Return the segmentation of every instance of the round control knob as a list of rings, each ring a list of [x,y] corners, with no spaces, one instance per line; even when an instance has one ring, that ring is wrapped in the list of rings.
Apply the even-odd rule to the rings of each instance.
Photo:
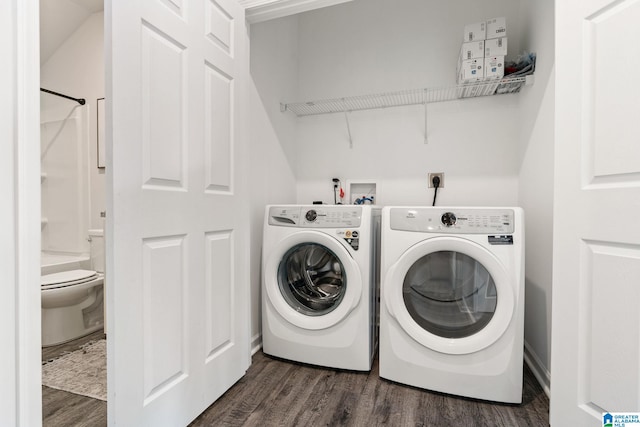
[[[456,221],[456,217],[454,213],[450,212],[447,212],[442,215],[441,220],[444,225],[448,227],[455,225]]]
[[[305,217],[307,221],[312,222],[317,218],[317,212],[314,210],[310,210],[306,212]]]

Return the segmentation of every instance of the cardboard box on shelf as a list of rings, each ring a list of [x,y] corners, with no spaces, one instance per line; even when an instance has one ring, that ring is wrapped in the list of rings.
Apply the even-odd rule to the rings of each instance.
[[[462,60],[466,60],[478,58],[482,58],[486,55],[484,54],[485,46],[485,40],[476,41],[463,43],[461,48],[460,57]]]
[[[465,60],[460,59],[458,62],[457,75],[457,83],[459,84],[480,81],[484,79],[484,58],[475,58],[477,59]]]
[[[494,18],[486,21],[486,39],[491,39],[501,37],[506,37],[506,17],[497,17],[499,18]]]
[[[463,42],[469,42],[483,40],[486,38],[486,22],[480,22],[476,23],[465,25],[464,30]]]
[[[484,57],[484,71],[486,80],[501,79],[504,75],[504,56],[494,56],[490,57]]]
[[[484,57],[503,56],[507,56],[507,37],[498,37],[500,38],[489,39],[484,42]]]

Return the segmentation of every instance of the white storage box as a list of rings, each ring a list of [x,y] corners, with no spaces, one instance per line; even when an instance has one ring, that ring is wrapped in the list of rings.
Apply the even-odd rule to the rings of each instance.
[[[465,25],[464,30],[463,42],[469,42],[483,40],[486,38],[486,21],[477,23]]]
[[[507,37],[498,37],[500,38],[489,39],[484,42],[484,57],[503,56],[507,56]]]
[[[464,60],[459,60],[458,65],[458,73],[457,80],[458,84],[480,81],[484,79],[484,58],[476,58],[478,59]]]
[[[494,18],[486,21],[486,39],[491,39],[501,37],[506,37],[506,17],[500,17],[498,18]]]
[[[486,80],[501,79],[504,75],[504,56],[495,56],[491,57],[484,57],[484,74]]]
[[[482,58],[486,55],[484,53],[485,47],[485,43],[484,39],[479,41],[467,42],[462,44],[460,55],[461,60],[467,60],[471,59]]]

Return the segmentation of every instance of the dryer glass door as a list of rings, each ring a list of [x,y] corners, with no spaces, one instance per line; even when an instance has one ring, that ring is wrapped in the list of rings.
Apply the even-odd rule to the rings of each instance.
[[[338,256],[325,246],[317,243],[302,243],[291,248],[282,258],[278,271],[278,282],[281,293],[289,305],[300,313],[311,316],[318,316],[326,314],[334,310],[340,303],[344,297],[346,290],[346,278],[344,273],[345,269]]]
[[[491,321],[497,307],[497,294],[494,280],[489,272],[479,261],[464,253],[453,251],[436,251],[428,254],[420,258],[410,267],[405,276],[402,289],[404,304],[410,315],[418,325],[432,334],[445,338],[462,338],[470,336],[481,330]]]

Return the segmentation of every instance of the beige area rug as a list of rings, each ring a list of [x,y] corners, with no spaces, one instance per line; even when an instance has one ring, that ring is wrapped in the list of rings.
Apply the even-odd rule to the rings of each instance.
[[[106,340],[103,339],[87,343],[80,349],[47,363],[42,366],[42,384],[45,386],[105,401],[107,400],[106,373]]]

